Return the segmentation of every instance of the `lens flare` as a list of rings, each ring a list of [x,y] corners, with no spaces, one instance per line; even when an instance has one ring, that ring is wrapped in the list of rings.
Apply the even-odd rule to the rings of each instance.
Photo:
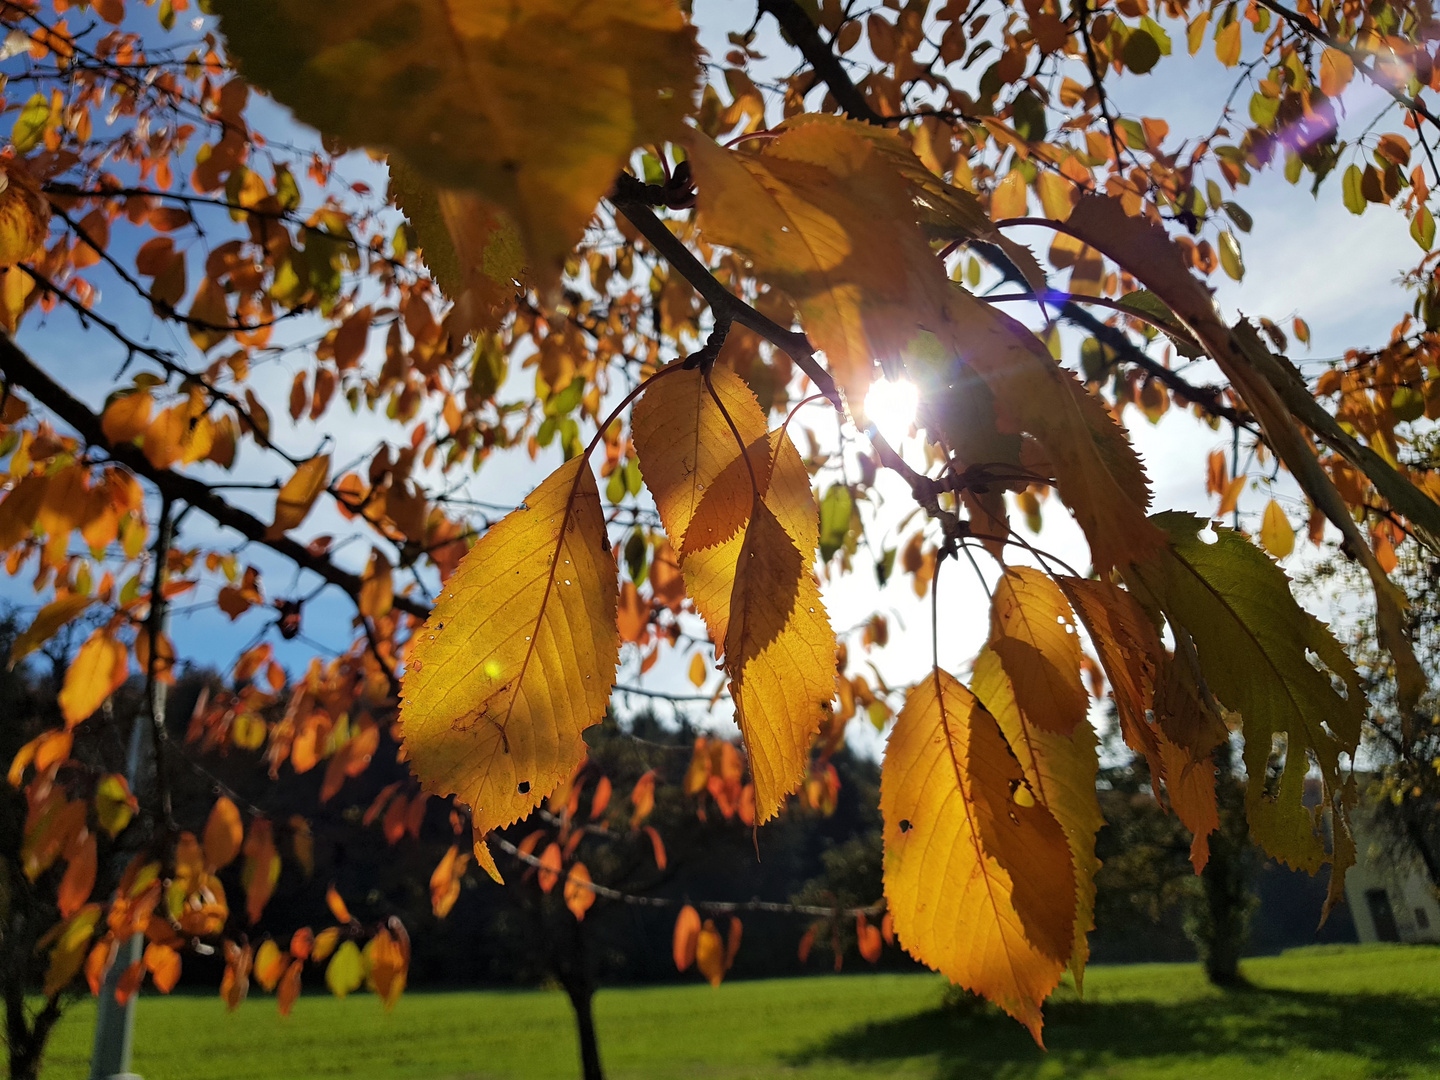
[[[918,389],[911,383],[901,380],[893,381],[883,378],[871,384],[864,401],[864,414],[869,423],[875,426],[887,443],[898,448],[902,440],[907,437],[914,422],[918,405]]]

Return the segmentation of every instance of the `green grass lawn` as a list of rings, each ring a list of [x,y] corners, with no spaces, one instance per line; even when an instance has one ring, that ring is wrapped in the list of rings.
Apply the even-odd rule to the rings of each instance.
[[[1091,968],[1083,1002],[1064,989],[1046,1010],[1047,1054],[1035,1048],[1022,1028],[1004,1016],[965,1016],[939,1009],[943,983],[933,976],[865,975],[632,989],[601,991],[595,1003],[606,1073],[612,1078],[924,1078],[928,1080],[1008,1080],[1172,1078],[1338,1080],[1440,1076],[1440,947],[1341,946],[1305,949],[1243,965],[1255,989],[1222,995],[1210,988],[1195,965],[1146,965]],[[301,998],[288,1020],[278,1017],[272,1001],[256,995],[232,1016],[216,998],[144,997],[137,1011],[135,1068],[148,1080],[304,1080],[333,1077],[366,1080],[577,1077],[579,1068],[568,1002],[558,991],[409,994],[386,1016],[373,996]],[[84,1080],[94,1009],[88,1002],[71,1010],[58,1028],[44,1074],[47,1080]]]

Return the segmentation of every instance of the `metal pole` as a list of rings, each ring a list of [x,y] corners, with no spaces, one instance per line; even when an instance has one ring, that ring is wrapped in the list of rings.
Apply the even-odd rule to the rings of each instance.
[[[129,965],[141,959],[144,947],[144,934],[135,934],[119,948],[99,992],[94,1043],[89,1080],[142,1080],[131,1070],[134,1018],[137,995],[132,995],[123,1007],[116,1002],[115,992],[120,978]],[[127,779],[133,790],[137,789],[141,774],[146,716],[137,715],[133,726],[127,761]],[[165,688],[162,682],[157,688],[163,699]]]
[[[154,763],[154,783],[161,807],[162,829],[173,829],[172,811],[164,761],[167,683],[158,676],[158,657],[169,626],[169,612],[164,593],[169,554],[177,521],[172,515],[172,503],[168,496],[163,499],[154,550],[155,560],[150,609],[146,630],[150,636],[149,669],[146,673],[147,716],[137,715],[128,752],[127,778],[133,792],[140,793],[144,763],[144,730],[150,731],[150,758]],[[119,948],[100,989],[89,1080],[143,1080],[131,1071],[134,1019],[138,994],[132,994],[123,1006],[116,1002],[115,989],[126,968],[143,958],[144,934],[135,934]]]

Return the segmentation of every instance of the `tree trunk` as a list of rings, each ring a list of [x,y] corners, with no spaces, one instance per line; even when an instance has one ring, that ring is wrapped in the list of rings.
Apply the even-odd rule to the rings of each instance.
[[[565,986],[575,1014],[581,1058],[583,1080],[604,1080],[599,1054],[592,1010],[593,989],[587,976],[582,974],[579,978],[568,981]]]
[[[592,1004],[595,986],[590,972],[586,939],[583,924],[574,919],[567,908],[562,906],[549,912],[548,927],[551,946],[551,966],[568,995],[575,1015],[580,1052],[583,1080],[604,1080],[592,1010]]]
[[[1216,987],[1233,988],[1248,985],[1238,968],[1248,935],[1248,923],[1255,903],[1249,888],[1250,842],[1242,789],[1233,772],[1230,747],[1227,741],[1215,749],[1219,826],[1211,835],[1210,857],[1201,875],[1201,896],[1187,928],[1197,947],[1207,978]]]
[[[52,1027],[61,1014],[57,996],[49,998],[39,1013],[31,1020],[27,1022],[23,991],[13,992],[7,987],[6,998],[6,1031],[9,1053],[9,1080],[38,1080],[42,1061]]]

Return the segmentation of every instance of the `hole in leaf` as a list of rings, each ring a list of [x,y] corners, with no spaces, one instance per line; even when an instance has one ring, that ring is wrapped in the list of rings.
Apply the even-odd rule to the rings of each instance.
[[[518,792],[521,794],[525,794],[529,793],[531,786],[529,781],[521,781],[518,786]]]

